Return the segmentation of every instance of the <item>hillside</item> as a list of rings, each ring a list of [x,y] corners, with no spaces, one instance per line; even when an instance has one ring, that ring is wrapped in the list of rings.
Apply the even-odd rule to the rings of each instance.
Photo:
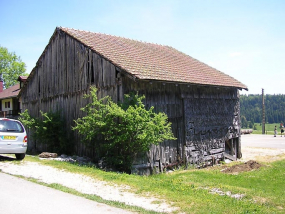
[[[261,123],[262,121],[262,95],[241,95],[240,98],[241,113],[242,127],[247,127],[254,123]],[[285,95],[265,95],[265,117],[266,123],[283,123],[285,120]]]

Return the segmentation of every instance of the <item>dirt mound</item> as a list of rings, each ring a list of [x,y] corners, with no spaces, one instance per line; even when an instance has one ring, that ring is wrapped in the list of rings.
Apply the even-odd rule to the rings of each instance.
[[[260,168],[263,165],[253,160],[250,160],[242,164],[235,165],[231,167],[223,169],[222,172],[227,173],[236,173],[249,171]]]

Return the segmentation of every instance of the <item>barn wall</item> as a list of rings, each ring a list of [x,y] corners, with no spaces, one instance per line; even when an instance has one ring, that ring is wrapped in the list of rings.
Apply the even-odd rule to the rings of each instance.
[[[187,163],[202,165],[206,162],[216,162],[216,161],[224,158],[225,152],[233,156],[232,158],[238,158],[238,149],[240,133],[240,114],[239,93],[237,89],[231,88],[198,87],[197,87],[184,87],[182,90],[182,96],[185,114],[184,120],[185,124],[185,149],[184,158]],[[226,144],[230,142],[233,138],[233,144],[230,148],[236,151],[226,151]]]
[[[236,145],[238,145],[238,139],[240,135],[239,95],[237,89],[233,88],[221,88],[180,84],[144,81],[133,81],[128,78],[123,78],[123,89],[125,94],[131,91],[136,91],[146,96],[145,103],[146,107],[154,106],[156,112],[164,112],[168,115],[169,120],[172,124],[172,130],[177,140],[166,141],[157,146],[152,147],[147,157],[137,159],[134,170],[142,174],[150,174],[153,167],[158,171],[180,164],[194,164],[199,166],[208,162],[212,163],[224,158],[225,145],[228,140],[237,138]]]
[[[54,35],[43,53],[39,59],[37,64],[28,80],[28,83],[21,93],[22,103],[22,110],[28,109],[31,117],[40,117],[40,111],[45,112],[60,110],[63,118],[66,122],[66,129],[74,146],[75,152],[79,155],[85,155],[92,156],[94,151],[87,148],[81,143],[79,137],[70,129],[74,125],[74,119],[82,117],[84,113],[80,109],[88,103],[88,99],[83,99],[83,95],[89,91],[90,85],[95,85],[98,89],[98,98],[109,95],[115,100],[117,100],[117,92],[116,73],[115,66],[110,63],[103,58],[64,33],[61,32]],[[39,142],[34,141],[29,135],[29,139],[28,150],[34,150],[43,151],[47,148]]]
[[[28,109],[32,117],[40,117],[40,111],[46,112],[60,110],[63,118],[66,122],[66,129],[71,140],[74,144],[74,151],[79,155],[94,156],[94,150],[85,147],[80,141],[80,137],[71,130],[75,119],[82,117],[84,113],[80,109],[88,103],[88,99],[83,99],[83,95],[89,91],[90,85],[95,85],[98,89],[98,97],[111,96],[114,101],[122,100],[123,95],[132,91],[136,91],[146,96],[145,103],[147,107],[154,106],[156,112],[166,112],[172,125],[172,130],[177,140],[168,140],[157,146],[153,146],[147,156],[138,158],[135,163],[135,169],[141,174],[150,174],[152,167],[160,171],[165,168],[181,164],[198,164],[223,158],[228,145],[238,144],[240,133],[239,96],[237,88],[221,88],[180,84],[151,81],[134,80],[124,72],[117,68],[111,63],[61,31],[55,33],[28,79],[28,83],[21,92],[22,106],[23,110]],[[45,151],[46,147],[40,143],[29,138],[29,150]],[[231,152],[237,153],[237,150]]]

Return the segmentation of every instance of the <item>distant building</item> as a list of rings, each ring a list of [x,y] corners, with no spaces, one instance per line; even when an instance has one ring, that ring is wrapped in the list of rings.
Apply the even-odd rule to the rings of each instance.
[[[0,79],[0,117],[5,117],[17,119],[21,110],[21,100],[18,99],[18,95],[20,91],[20,90],[27,78],[28,77],[23,76],[19,76],[18,81],[21,82],[17,84],[8,88],[9,89],[3,89],[3,81],[4,80]]]

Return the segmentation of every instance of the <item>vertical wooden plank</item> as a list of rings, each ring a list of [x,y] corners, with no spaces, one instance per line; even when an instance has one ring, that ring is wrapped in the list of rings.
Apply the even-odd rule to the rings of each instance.
[[[58,57],[58,62],[57,64],[58,68],[59,86],[59,92],[60,94],[64,94],[65,92],[65,83],[63,83],[67,80],[64,77],[65,71],[66,73],[66,67],[65,69],[66,64],[65,57],[65,37],[66,36],[58,34],[59,38]]]
[[[67,37],[68,50],[67,55],[67,63],[68,67],[67,76],[67,82],[66,80],[67,86],[67,92],[70,93],[72,92],[72,82],[73,84],[72,77],[73,70],[74,58],[74,47],[71,39],[68,35]]]
[[[92,53],[92,63],[93,71],[94,79],[94,83],[93,83],[97,88],[98,86],[98,78],[99,74],[98,61],[98,55],[96,53]]]
[[[103,88],[107,86],[108,86],[109,74],[109,68],[108,64],[104,58],[102,58],[102,86]]]
[[[103,64],[102,66],[103,59],[99,56],[97,54],[97,59],[96,68],[98,72],[97,79],[97,86],[99,89],[103,87]]]
[[[65,66],[66,68],[63,76],[64,82],[63,81],[64,85],[65,94],[68,94],[69,90],[68,89],[68,83],[69,77],[68,79],[70,68],[70,60],[69,55],[70,49],[69,38],[66,34],[64,38],[65,42],[65,48],[64,52],[65,56],[64,62],[65,60]]]
[[[49,71],[51,66],[50,65],[50,47],[49,45],[46,51],[46,64],[44,74],[44,76],[46,80],[51,80],[52,82],[52,79],[47,77],[52,74],[49,72],[47,71]],[[50,83],[47,82],[46,85],[46,96],[49,97],[50,95]]]
[[[57,42],[56,37],[54,37],[52,42],[51,49],[52,54],[50,55],[52,55],[51,60],[51,70],[52,74],[51,75],[53,76],[51,76],[53,80],[50,84],[51,84],[51,88],[52,88],[51,92],[51,96],[53,96],[58,92],[57,83],[57,76],[56,65],[57,64],[56,61]]]
[[[88,60],[89,56],[88,51],[84,46],[83,51],[83,55],[82,55],[84,62],[83,67],[84,71],[83,72],[84,75],[83,82],[79,84],[81,84],[81,91],[83,91],[87,89],[90,84],[90,79],[89,68],[89,64]]]
[[[79,66],[80,66],[79,53],[80,50],[79,49],[77,41],[74,41],[73,40],[75,49],[74,54],[74,63],[73,76],[73,80],[74,84],[73,85],[72,92],[76,92],[79,91],[78,85],[80,80],[81,80],[80,76],[81,74]]]
[[[75,43],[73,39],[69,37],[70,45],[70,50],[69,55],[70,53],[70,70],[68,74],[69,93],[71,93],[75,91],[76,80],[75,79],[75,72],[76,56],[75,57],[76,53]]]

